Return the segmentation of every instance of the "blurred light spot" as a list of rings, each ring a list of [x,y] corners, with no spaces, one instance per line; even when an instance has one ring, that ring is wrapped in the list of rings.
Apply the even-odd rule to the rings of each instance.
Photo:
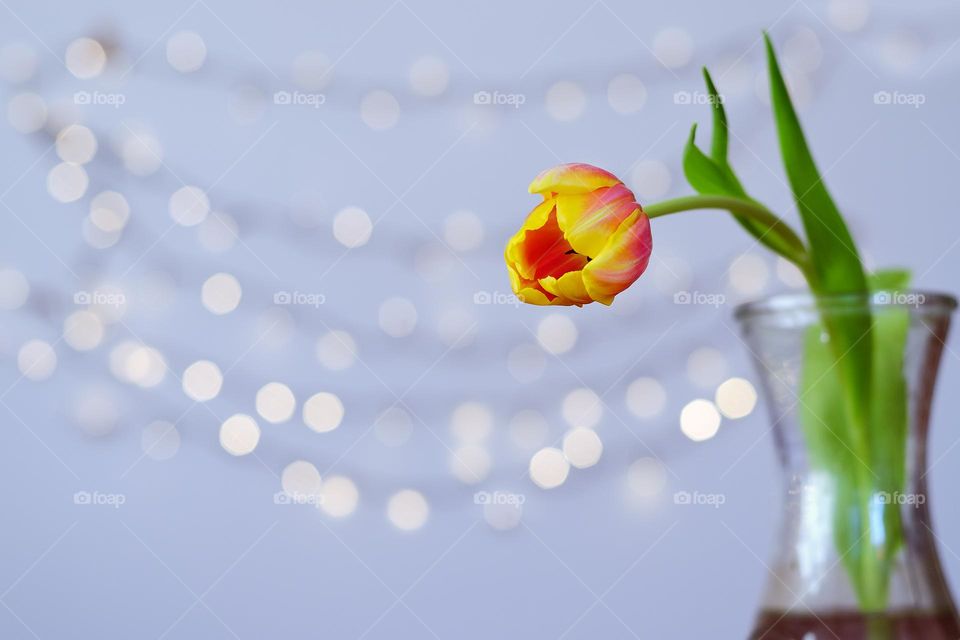
[[[121,230],[109,231],[105,231],[99,227],[94,223],[92,218],[88,216],[81,222],[81,235],[84,241],[91,247],[95,249],[101,250],[109,248],[115,245],[120,239],[122,234]]]
[[[316,347],[316,356],[321,365],[330,370],[335,371],[343,370],[352,366],[357,358],[357,346],[350,334],[341,330],[334,330],[327,333],[318,340]]]
[[[807,27],[798,27],[792,36],[784,42],[781,56],[785,66],[802,73],[811,73],[819,67],[822,61],[823,53],[819,38],[813,30]]]
[[[546,109],[552,119],[562,122],[569,122],[577,119],[583,114],[586,104],[586,97],[579,85],[571,81],[560,81],[551,86],[546,95]]]
[[[114,284],[100,283],[85,292],[87,295],[94,294],[93,298],[89,300],[88,308],[97,314],[105,324],[112,324],[120,321],[126,313],[128,305],[126,295],[122,289]]]
[[[642,160],[635,165],[631,173],[631,187],[639,199],[647,201],[661,198],[669,191],[671,184],[671,173],[664,163],[656,160]]]
[[[789,69],[784,69],[783,76],[792,100],[797,109],[803,109],[811,103],[813,98],[813,86],[808,75]],[[770,98],[769,75],[765,70],[756,74],[754,81],[754,87],[757,98],[765,105],[770,105]]]
[[[0,269],[0,309],[7,310],[12,310],[20,308],[26,301],[29,295],[30,287],[27,280],[20,271],[10,268]]]
[[[728,276],[731,287],[738,293],[749,296],[754,296],[763,292],[767,285],[769,278],[769,269],[764,259],[759,256],[751,254],[745,254],[738,257],[731,265]]]
[[[166,58],[169,64],[177,71],[183,73],[188,73],[196,71],[202,67],[207,54],[207,49],[203,38],[197,33],[190,31],[180,31],[169,38],[166,44]]]
[[[201,223],[208,216],[210,209],[210,203],[207,195],[201,188],[194,186],[184,186],[173,193],[169,201],[169,214],[175,222],[184,226],[193,226]]]
[[[102,437],[114,431],[119,421],[120,413],[117,399],[110,389],[105,387],[96,386],[82,389],[75,398],[71,412],[81,430],[87,435],[93,437]]]
[[[106,233],[115,233],[121,231],[127,224],[130,212],[129,204],[123,195],[115,191],[102,191],[91,199],[89,216],[91,223],[98,229]]]
[[[333,233],[336,240],[346,247],[355,248],[365,245],[369,241],[373,228],[372,223],[368,215],[364,210],[357,207],[347,207],[336,213],[333,224]]]
[[[576,428],[567,433],[564,438],[562,446],[564,455],[571,465],[579,469],[589,468],[598,462],[602,454],[603,444],[596,432],[591,429],[583,428]]]
[[[219,394],[223,380],[222,374],[219,368],[215,363],[205,360],[200,360],[188,366],[182,377],[182,387],[185,394],[190,398],[199,402],[211,400]]]
[[[180,434],[174,425],[165,421],[155,421],[144,428],[141,434],[141,449],[145,456],[157,461],[162,461],[170,459],[178,452],[181,441]]]
[[[394,127],[399,120],[400,106],[396,98],[389,92],[382,90],[375,90],[365,95],[361,102],[360,109],[362,121],[373,130],[385,130]]]
[[[322,502],[322,481],[319,471],[312,463],[302,460],[297,460],[287,465],[283,470],[281,476],[281,485],[284,492],[295,502],[316,504]]]
[[[532,451],[541,447],[545,441],[549,428],[546,420],[537,410],[527,409],[519,412],[512,417],[509,424],[509,430],[511,438],[516,446],[525,451]]]
[[[607,86],[607,99],[612,109],[619,114],[626,115],[640,111],[646,102],[647,96],[647,90],[641,79],[632,74],[622,74],[614,77]]]
[[[328,515],[335,518],[343,518],[349,516],[356,510],[359,499],[359,492],[354,482],[345,476],[336,475],[325,478],[322,485],[322,495],[321,508]]]
[[[687,375],[692,382],[700,387],[707,388],[717,385],[725,376],[727,372],[727,362],[721,351],[707,346],[694,350],[687,359]]]
[[[14,95],[9,101],[7,107],[7,119],[12,128],[20,133],[32,133],[41,129],[46,122],[48,113],[46,103],[39,95],[29,92]]]
[[[146,388],[158,385],[165,377],[167,366],[162,354],[156,349],[132,340],[127,340],[118,344],[110,351],[109,364],[111,372],[118,380]]]
[[[425,524],[429,516],[429,506],[424,496],[418,491],[406,489],[394,494],[389,500],[387,510],[387,516],[392,525],[403,531],[411,531],[419,529]]]
[[[408,336],[412,333],[416,326],[418,319],[417,309],[410,300],[400,297],[394,297],[386,300],[380,305],[378,316],[379,326],[387,335],[397,338]]]
[[[162,147],[158,139],[153,133],[138,127],[132,128],[126,124],[115,146],[117,154],[122,158],[124,166],[131,174],[139,176],[149,175],[157,171],[162,165],[163,152]]]
[[[105,66],[107,59],[106,53],[102,45],[94,39],[86,37],[81,37],[71,42],[66,49],[65,62],[68,69],[75,77],[82,79],[87,79],[95,77],[101,74]]]
[[[46,183],[49,194],[56,200],[63,203],[73,202],[83,197],[87,189],[89,181],[86,171],[80,166],[64,162],[54,166],[48,174]]]
[[[627,486],[631,493],[640,498],[649,498],[657,495],[665,488],[667,480],[667,473],[665,467],[658,459],[651,457],[641,457],[631,464],[627,473]]]
[[[216,315],[225,315],[235,310],[239,304],[242,296],[242,289],[240,284],[233,275],[225,273],[218,273],[209,277],[202,286],[201,293],[201,300],[203,305],[207,310]]]
[[[488,476],[492,463],[490,455],[485,448],[477,445],[470,444],[459,447],[453,451],[450,457],[449,464],[452,474],[461,482],[468,485],[473,485],[483,481]]]
[[[57,356],[52,346],[47,342],[37,339],[33,339],[23,344],[18,352],[17,361],[18,367],[23,377],[35,381],[41,381],[50,377],[56,369],[57,363]]]
[[[446,310],[441,314],[438,324],[438,334],[441,341],[452,349],[464,347],[472,343],[475,338],[477,330],[477,322],[474,316],[466,310],[456,308]]]
[[[268,422],[275,424],[285,422],[291,418],[296,408],[296,400],[293,393],[288,386],[278,382],[271,382],[260,388],[256,394],[255,405],[257,413]]]
[[[232,455],[237,456],[247,455],[255,450],[259,442],[261,432],[259,426],[253,418],[244,414],[236,414],[224,420],[219,432],[219,441],[222,448]]]
[[[38,64],[38,57],[35,50],[30,46],[19,42],[15,42],[3,46],[0,50],[0,78],[11,84],[17,84],[28,80],[35,74]]]
[[[301,87],[308,90],[318,90],[329,84],[333,76],[333,67],[329,59],[322,53],[318,51],[304,51],[295,58],[293,64],[293,73],[294,81]]]
[[[409,81],[411,88],[415,94],[426,97],[434,97],[442,94],[447,88],[449,82],[450,72],[447,64],[441,59],[430,56],[420,58],[414,62],[410,69],[409,76]]]
[[[549,314],[540,321],[537,328],[537,338],[540,345],[548,352],[555,355],[563,354],[571,350],[576,343],[578,335],[577,327],[569,317],[559,314]]]
[[[450,247],[457,251],[464,252],[474,250],[480,246],[484,237],[484,231],[482,222],[478,216],[470,211],[461,210],[453,213],[447,217],[444,223],[444,239]]]
[[[713,437],[719,429],[721,417],[713,403],[708,400],[696,399],[685,405],[681,412],[680,418],[681,430],[687,437],[696,442],[704,441]]]
[[[776,263],[776,272],[778,277],[783,283],[792,288],[802,288],[806,287],[806,280],[803,274],[796,265],[782,257],[778,257]]]
[[[522,383],[530,383],[540,378],[546,367],[546,356],[541,348],[532,344],[521,344],[510,351],[507,360],[507,368],[513,378]]]
[[[61,130],[57,135],[55,145],[57,154],[63,161],[75,164],[85,164],[93,158],[97,150],[97,141],[92,131],[83,125],[73,124]]]
[[[212,212],[203,222],[198,230],[198,237],[201,244],[206,250],[215,253],[220,253],[228,250],[233,247],[238,237],[238,229],[237,224],[233,218],[224,212]]]
[[[578,427],[595,428],[599,423],[603,414],[603,405],[599,396],[592,390],[588,388],[578,388],[568,393],[564,398],[562,404],[562,415],[565,421],[572,427]]]
[[[414,257],[414,267],[420,277],[430,283],[435,284],[451,277],[457,264],[456,258],[447,247],[439,243],[432,243],[418,249]]]
[[[715,396],[716,404],[719,410],[725,417],[733,419],[741,418],[749,415],[755,407],[757,400],[757,394],[753,386],[748,380],[734,377],[727,380],[718,387]]]
[[[656,58],[667,68],[674,69],[682,67],[689,63],[693,55],[694,43],[689,33],[684,29],[672,27],[660,30],[654,37],[652,47]]]
[[[885,36],[879,47],[880,57],[886,67],[897,73],[904,74],[910,71],[920,57],[924,53],[925,43],[921,36],[911,31],[899,30]]]
[[[870,12],[870,6],[868,0],[830,0],[827,7],[828,20],[837,29],[850,32],[860,30],[867,22]]]
[[[561,450],[550,447],[540,450],[532,456],[529,465],[529,471],[531,478],[536,485],[544,489],[552,489],[561,485],[567,480],[570,465]]]
[[[228,100],[228,112],[232,120],[240,125],[250,125],[258,121],[266,111],[267,105],[267,97],[261,88],[253,85],[240,85],[231,89]]]
[[[484,504],[483,511],[485,521],[493,528],[497,530],[503,531],[512,529],[519,525],[522,517],[522,502],[518,500],[512,501],[497,502],[491,501]]]
[[[391,447],[397,447],[406,443],[410,438],[413,428],[413,423],[409,414],[404,410],[398,407],[390,407],[379,415],[374,425],[375,435],[382,444]]]
[[[493,415],[488,407],[480,402],[468,401],[457,406],[451,415],[451,431],[458,440],[465,443],[478,443],[487,439],[493,430],[494,420]]]
[[[641,377],[631,383],[628,387],[626,394],[626,404],[631,413],[639,418],[653,418],[661,414],[666,404],[666,391],[660,382],[653,378],[647,377]]]
[[[103,323],[97,315],[87,310],[81,310],[72,313],[65,318],[63,336],[66,343],[77,351],[86,351],[96,348],[102,341],[104,334]]]
[[[302,416],[306,425],[313,430],[320,433],[332,431],[339,426],[344,416],[344,407],[339,397],[333,393],[325,392],[320,392],[310,397],[303,405]]]

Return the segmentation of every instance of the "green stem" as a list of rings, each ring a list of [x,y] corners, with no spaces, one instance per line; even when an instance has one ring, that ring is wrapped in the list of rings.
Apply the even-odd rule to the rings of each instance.
[[[804,244],[788,225],[768,209],[755,201],[736,197],[717,195],[692,195],[667,200],[645,206],[644,211],[650,219],[679,212],[700,209],[708,209],[725,210],[737,215],[753,219],[768,229],[768,233],[778,236],[785,247],[781,255],[798,266],[809,279],[812,273],[809,256]]]

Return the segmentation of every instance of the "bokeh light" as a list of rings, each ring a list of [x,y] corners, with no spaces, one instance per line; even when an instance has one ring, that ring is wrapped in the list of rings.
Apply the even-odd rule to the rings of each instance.
[[[428,520],[430,510],[428,503],[422,493],[411,489],[404,489],[391,496],[388,502],[387,511],[387,516],[391,524],[402,531],[412,531],[422,528]]]

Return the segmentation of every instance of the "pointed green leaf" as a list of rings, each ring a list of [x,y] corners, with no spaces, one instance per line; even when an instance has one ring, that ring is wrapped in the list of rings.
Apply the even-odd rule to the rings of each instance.
[[[722,99],[713,82],[708,70],[705,66],[702,70],[712,108],[712,133],[711,156],[715,162],[729,168],[727,157],[728,151],[728,137],[729,133],[726,115]]]
[[[771,98],[786,173],[805,228],[820,293],[862,293],[867,291],[867,283],[856,246],[840,213],[829,194],[815,165],[778,64],[769,36],[765,34],[769,71]]]

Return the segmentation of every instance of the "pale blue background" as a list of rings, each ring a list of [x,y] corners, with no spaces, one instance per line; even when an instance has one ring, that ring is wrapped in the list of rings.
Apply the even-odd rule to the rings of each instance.
[[[105,161],[90,167],[92,190],[118,188],[131,199],[133,218],[121,243],[105,252],[89,249],[79,237],[86,204],[59,205],[46,194],[45,175],[56,161],[48,139],[0,127],[0,187],[3,191],[0,266],[22,270],[33,288],[24,309],[0,313],[0,466],[3,482],[0,551],[0,636],[7,638],[357,638],[515,638],[744,638],[764,583],[779,502],[777,472],[764,412],[724,425],[716,438],[698,445],[680,435],[676,417],[687,400],[712,394],[691,384],[684,372],[686,358],[697,346],[717,347],[726,355],[729,373],[753,377],[730,316],[732,307],[680,307],[646,277],[613,308],[566,309],[580,329],[579,343],[531,384],[513,382],[504,363],[511,348],[531,341],[544,309],[473,305],[475,291],[508,291],[501,247],[535,200],[524,189],[534,174],[557,161],[587,160],[625,176],[640,158],[660,160],[672,171],[671,196],[687,192],[677,162],[690,122],[708,120],[707,108],[674,104],[675,91],[700,91],[699,64],[745,56],[745,86],[730,97],[734,161],[755,195],[792,217],[768,113],[752,87],[762,65],[759,30],[769,26],[780,43],[804,26],[818,35],[823,62],[806,78],[813,98],[801,113],[829,182],[867,254],[879,264],[912,266],[923,287],[957,292],[960,230],[956,202],[960,133],[956,126],[959,9],[950,2],[874,2],[865,28],[848,34],[831,26],[826,2],[487,2],[245,3],[209,1],[62,3],[5,0],[0,10],[0,43],[23,42],[37,48],[42,70],[27,88],[56,100],[79,90],[122,91],[127,104],[83,110],[83,122],[108,135],[126,118],[151,126],[163,143],[165,164],[183,180],[212,188],[211,201],[237,218],[244,243],[221,255],[205,253],[191,228],[169,230],[166,197],[181,184],[166,168],[142,180]],[[550,419],[552,443],[566,430],[557,408],[564,393],[585,383],[608,394],[600,431],[606,448],[602,462],[548,493],[523,476],[529,455],[510,444],[505,425],[517,410],[535,407]],[[43,383],[20,379],[15,353],[30,338],[57,342],[73,295],[88,279],[104,273],[134,296],[145,273],[165,272],[177,288],[170,307],[156,313],[134,305],[97,350],[82,355],[59,343],[57,372]],[[449,413],[464,399],[487,402],[496,416],[491,477],[480,486],[526,495],[522,525],[502,533],[485,524],[472,492],[448,473]],[[219,418],[252,411],[255,390],[272,379],[288,383],[301,401],[320,388],[341,395],[348,415],[338,431],[318,436],[295,420],[265,429],[257,459],[228,457],[216,443]],[[656,256],[684,261],[693,276],[684,288],[736,297],[723,274],[752,241],[720,213],[705,213],[656,222]],[[955,508],[959,358],[948,350],[934,416],[932,489],[943,557],[954,589],[960,584],[960,515]],[[232,86],[291,89],[290,61],[307,48],[339,60],[322,109],[282,109],[268,103],[257,121],[240,126],[228,114]],[[359,511],[344,521],[271,501],[283,466],[298,457],[354,479],[361,493]],[[141,460],[141,430],[154,419],[176,420],[191,407],[175,376],[200,357],[227,366],[243,354],[209,409],[194,405],[178,422],[181,449],[170,461]],[[146,54],[126,80],[75,80],[58,60],[73,37],[112,32],[132,59]],[[108,369],[109,346],[133,337],[161,348],[174,374],[146,391],[115,380]],[[319,311],[297,310],[294,338],[279,348],[251,347],[275,290],[322,291],[328,302]],[[406,446],[388,450],[368,432],[372,419],[422,376],[404,400],[422,420]],[[77,398],[93,389],[114,394],[121,412],[116,431],[104,438],[85,437],[72,418]],[[321,278],[343,251],[329,232],[334,213],[347,205],[363,206],[378,221],[369,245],[348,254]],[[638,507],[624,481],[628,465],[653,450],[672,470],[658,503]],[[421,490],[431,503],[430,520],[418,533],[399,533],[385,518],[386,499],[404,486]],[[351,331],[364,364],[331,374],[312,359],[313,343],[329,327]],[[626,385],[638,375],[656,375],[668,388],[668,407],[658,420],[637,421],[623,404]],[[454,258],[440,243],[445,216],[462,207],[478,213],[486,231],[481,248]],[[186,78],[164,61],[165,38],[182,28],[200,32],[209,51],[205,70]],[[452,70],[449,90],[435,101],[418,98],[407,89],[407,69],[421,55],[439,56]],[[199,287],[214,271],[234,272],[245,288],[238,311],[218,318],[200,306]],[[685,28],[695,43],[692,62],[672,74],[648,50],[657,32],[668,25]],[[555,122],[543,106],[546,89],[557,80],[574,80],[588,92],[584,115],[572,123]],[[401,108],[398,126],[380,133],[363,125],[358,107],[362,94],[377,87],[395,92]],[[377,307],[393,294],[412,299],[420,322],[409,338],[391,339],[377,328]],[[639,114],[620,116],[606,102],[608,80],[627,71],[642,77],[649,95]],[[463,309],[478,322],[473,343],[448,353],[435,334],[440,314],[448,309]],[[320,194],[319,227],[302,231],[286,215],[293,197],[306,192]],[[471,96],[480,89],[524,93],[521,109],[475,110]],[[725,493],[721,509],[681,507],[669,498],[678,489]],[[123,493],[127,503],[118,510],[73,505],[72,495],[81,490]],[[439,282],[428,282],[413,268],[418,251],[433,246],[444,264]],[[922,107],[874,105],[877,90],[924,94]],[[771,275],[769,292],[787,288]]]

